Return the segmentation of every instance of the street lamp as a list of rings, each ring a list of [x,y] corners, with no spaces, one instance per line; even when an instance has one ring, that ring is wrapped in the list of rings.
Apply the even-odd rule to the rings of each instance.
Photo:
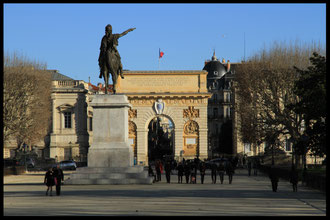
[[[292,155],[292,167],[294,167],[295,166],[294,161],[295,147],[294,141],[293,137],[290,137],[289,140],[290,145],[292,142],[292,149],[291,147],[292,151],[291,153]]]
[[[27,171],[27,167],[26,158],[26,149],[27,145],[24,143],[23,142],[23,147],[24,157],[24,161],[25,171]]]

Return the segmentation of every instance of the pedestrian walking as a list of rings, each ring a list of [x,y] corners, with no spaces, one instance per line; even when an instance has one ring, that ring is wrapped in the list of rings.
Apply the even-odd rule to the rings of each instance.
[[[220,162],[220,163],[217,170],[219,175],[221,184],[223,184],[224,176],[225,171],[224,162]]]
[[[170,161],[166,161],[165,166],[165,171],[166,179],[167,183],[170,183],[170,179],[171,175],[172,165]]]
[[[50,169],[47,171],[45,175],[44,182],[45,183],[47,187],[46,196],[48,195],[48,191],[50,190],[50,196],[52,196],[52,188],[55,184],[53,172],[52,168],[48,168]]]
[[[60,196],[61,192],[61,189],[62,181],[64,181],[64,177],[62,169],[61,170],[60,165],[57,165],[53,170],[54,181],[56,186],[56,195],[59,196]]]
[[[258,166],[257,161],[253,161],[252,166],[254,172],[254,176],[257,176],[258,168]]]
[[[191,171],[192,169],[191,174],[190,183],[196,184],[197,178],[197,164],[194,162],[191,167]]]
[[[217,165],[214,163],[212,163],[211,168],[211,173],[212,183],[215,184],[216,183],[216,179],[217,173],[216,175],[217,169]]]
[[[163,171],[163,167],[161,162],[162,161],[158,160],[156,162],[156,172],[157,178],[156,176],[157,180],[157,181],[161,181],[161,175]]]
[[[269,177],[271,181],[272,185],[272,190],[273,192],[277,192],[277,190],[279,178],[277,171],[273,165],[272,165],[269,170]]]
[[[201,184],[205,183],[204,182],[204,178],[206,170],[206,166],[204,162],[203,161],[200,165],[200,170],[201,180]]]
[[[157,182],[156,181],[156,177],[155,172],[154,165],[155,164],[151,163],[149,165],[148,171],[148,175],[151,177],[153,177],[153,183]]]
[[[184,172],[186,179],[186,183],[189,183],[189,179],[191,171],[191,169],[190,165],[188,161],[186,161],[184,167]]]
[[[232,182],[233,175],[234,173],[234,169],[232,164],[231,161],[228,161],[226,165],[226,172],[228,176],[229,180],[229,184],[233,183]]]
[[[184,172],[184,168],[181,162],[180,161],[177,167],[178,173],[178,183],[182,183],[182,180]]]
[[[293,188],[293,192],[297,192],[298,177],[298,173],[295,167],[296,166],[292,166],[292,168],[290,174],[290,183],[291,183]]]
[[[248,176],[252,175],[251,174],[252,165],[250,159],[247,164],[248,172]]]

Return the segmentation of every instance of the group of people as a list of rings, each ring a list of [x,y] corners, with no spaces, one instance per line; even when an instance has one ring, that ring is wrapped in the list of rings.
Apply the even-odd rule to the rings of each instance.
[[[214,184],[216,183],[217,175],[217,174],[219,175],[221,184],[223,184],[224,178],[224,176],[225,172],[228,176],[229,184],[231,184],[232,183],[233,175],[235,172],[235,165],[230,161],[221,161],[218,166],[216,163],[211,164],[211,173],[212,183]]]
[[[271,181],[272,186],[272,190],[273,192],[277,192],[278,184],[279,180],[279,176],[278,169],[277,169],[272,165],[269,169],[269,177]],[[292,167],[290,173],[290,178],[289,180],[292,185],[293,191],[293,192],[297,192],[297,187],[299,178],[298,176],[298,172],[294,165]]]
[[[52,188],[55,184],[56,188],[56,195],[59,196],[61,192],[61,185],[64,178],[63,172],[59,165],[55,166],[57,167],[49,168],[45,175],[44,182],[45,183],[47,187],[46,196],[48,196],[48,193],[50,190],[50,194],[49,195],[52,196]]]
[[[258,172],[259,161],[255,160],[254,161],[248,160],[247,165],[248,171],[248,175],[251,176],[251,171],[253,168],[253,173],[256,177]]]
[[[212,184],[216,184],[217,175],[219,175],[221,184],[223,184],[225,172],[228,176],[229,182],[231,185],[233,176],[235,167],[232,161],[221,162],[218,166],[216,163],[212,163],[210,167],[207,167],[205,161],[200,161],[197,157],[193,160],[184,160],[178,163],[172,160],[165,160],[164,167],[162,161],[157,159],[154,163],[150,163],[149,168],[149,176],[154,177],[154,182],[158,182],[161,181],[161,175],[165,170],[165,174],[167,183],[171,183],[171,175],[173,170],[177,170],[178,179],[178,183],[183,183],[183,177],[185,176],[185,183],[197,184],[197,173],[199,169],[199,171],[201,180],[201,184],[204,184],[204,178],[206,173],[206,169],[209,168],[211,169]]]

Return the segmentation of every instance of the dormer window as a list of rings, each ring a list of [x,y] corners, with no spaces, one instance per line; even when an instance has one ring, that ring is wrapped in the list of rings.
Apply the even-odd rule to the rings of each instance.
[[[218,71],[214,71],[214,75],[218,76],[218,74],[219,76]]]

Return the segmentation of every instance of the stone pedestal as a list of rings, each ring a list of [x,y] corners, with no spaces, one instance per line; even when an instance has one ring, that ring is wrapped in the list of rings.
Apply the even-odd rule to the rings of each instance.
[[[88,167],[124,167],[133,166],[133,153],[128,141],[128,109],[131,107],[125,95],[95,95],[91,104],[93,108],[93,145],[89,148],[88,159]]]
[[[108,95],[94,95],[91,105],[93,108],[93,143],[88,152],[88,167],[78,168],[76,172],[72,174],[65,184],[152,184],[152,178],[148,177],[147,172],[141,166],[133,166],[133,150],[128,141],[128,110],[131,106],[128,101],[127,97],[124,95]]]

